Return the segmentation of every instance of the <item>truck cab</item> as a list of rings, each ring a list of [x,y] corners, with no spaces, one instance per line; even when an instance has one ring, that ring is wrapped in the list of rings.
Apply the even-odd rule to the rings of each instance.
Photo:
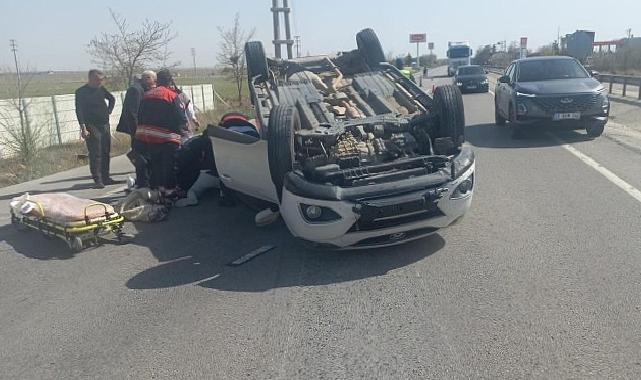
[[[470,43],[466,41],[460,42],[454,42],[450,41],[448,44],[447,56],[448,60],[448,76],[452,76],[456,73],[458,66],[466,66],[471,64],[472,49],[470,47]]]

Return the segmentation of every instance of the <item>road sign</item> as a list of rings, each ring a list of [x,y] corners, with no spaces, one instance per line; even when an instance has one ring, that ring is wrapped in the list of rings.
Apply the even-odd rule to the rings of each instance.
[[[520,58],[523,59],[527,57],[527,37],[521,37],[520,40]]]
[[[409,42],[412,43],[422,43],[426,42],[426,34],[424,33],[422,34],[410,34],[409,37]]]
[[[428,48],[429,50],[433,50],[434,48],[434,44],[433,42],[429,42],[428,44]]]
[[[527,37],[521,37],[520,40],[520,45],[521,49],[526,49],[527,47]]]

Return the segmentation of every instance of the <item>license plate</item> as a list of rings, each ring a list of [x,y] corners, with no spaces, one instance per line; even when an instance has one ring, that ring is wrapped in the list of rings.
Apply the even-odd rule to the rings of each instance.
[[[475,89],[478,87],[475,85],[468,85],[467,88],[470,89]]]
[[[556,121],[561,120],[575,120],[580,119],[581,115],[580,112],[576,112],[572,113],[555,113],[552,119]]]

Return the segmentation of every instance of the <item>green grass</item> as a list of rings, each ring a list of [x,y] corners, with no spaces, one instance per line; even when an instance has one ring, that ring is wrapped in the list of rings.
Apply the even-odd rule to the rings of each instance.
[[[23,75],[25,83],[23,97],[41,97],[74,93],[76,89],[85,84],[87,73],[83,72],[76,72],[28,73]],[[196,71],[185,69],[179,69],[174,72],[176,84],[180,86],[202,84],[214,84],[216,90],[226,101],[237,99],[237,92],[235,83],[229,75],[215,74],[213,69],[200,69]],[[0,99],[7,99],[15,96],[15,75],[3,72],[0,76],[0,86],[2,90],[0,94]],[[121,84],[108,82],[106,86],[110,91],[121,91],[127,89]],[[245,81],[242,87],[243,98],[247,96],[247,86]]]
[[[0,187],[8,186],[87,164],[86,156],[87,152],[85,144],[80,142],[47,147],[39,151],[38,156],[32,163],[26,164],[17,158],[10,158],[0,159]],[[223,114],[234,111],[245,113],[251,118],[252,112],[247,99],[248,91],[246,81],[242,87],[242,105],[238,105],[236,84],[230,76],[217,75],[201,70],[194,75],[193,71],[186,70],[179,71],[175,79],[177,86],[182,86],[213,83],[216,91],[225,101],[228,105],[224,104],[217,100],[217,109],[198,114],[201,124],[201,131],[209,124],[217,124]],[[86,72],[65,72],[64,73],[40,74],[33,75],[24,95],[26,97],[47,96],[72,93],[85,83]],[[129,149],[129,137],[116,133],[112,140],[112,155],[122,155]],[[4,85],[10,77],[5,74],[0,74],[0,85]],[[0,98],[7,98],[6,93],[12,93],[6,85],[1,92]],[[120,89],[109,88],[114,92]]]
[[[16,157],[0,159],[0,187],[3,187],[43,177],[47,175],[52,174],[88,164],[87,153],[87,149],[84,142],[74,142],[41,149],[36,157],[30,163],[26,164]],[[129,136],[117,133],[112,137],[111,154],[112,157],[126,153],[130,146]]]

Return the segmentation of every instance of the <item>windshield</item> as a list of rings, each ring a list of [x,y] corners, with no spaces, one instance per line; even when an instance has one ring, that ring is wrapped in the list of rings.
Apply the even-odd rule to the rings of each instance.
[[[518,82],[530,82],[550,80],[576,78],[584,78],[588,77],[587,72],[576,61],[568,59],[554,59],[550,60],[533,60],[520,62],[519,67]]]
[[[466,47],[459,47],[455,48],[451,48],[448,53],[449,58],[465,58],[470,56],[470,49]]]
[[[484,70],[479,66],[472,66],[468,67],[460,67],[458,70],[458,75],[477,75],[484,74]]]

